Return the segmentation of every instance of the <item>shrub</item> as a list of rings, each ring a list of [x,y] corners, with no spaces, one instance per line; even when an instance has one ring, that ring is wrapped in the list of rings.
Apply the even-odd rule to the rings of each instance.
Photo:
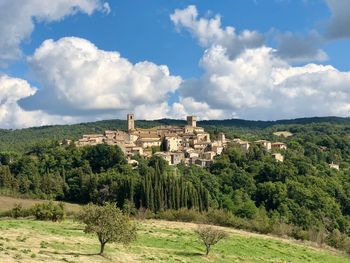
[[[327,237],[326,239],[326,243],[330,246],[337,248],[341,248],[341,247],[343,244],[344,239],[341,233],[338,229],[334,229]]]
[[[257,213],[256,218],[251,220],[251,226],[250,230],[252,230],[260,233],[265,234],[272,232],[272,224],[270,219],[267,214],[265,209],[263,208],[259,208]]]
[[[26,209],[20,204],[15,204],[15,205],[10,211],[10,213],[11,217],[16,218],[22,217],[26,217],[30,216],[31,212],[30,209]]]
[[[175,217],[175,218],[178,221],[191,222],[201,222],[204,220],[204,216],[199,211],[191,209],[178,209],[180,210],[176,210]]]
[[[339,249],[341,249],[349,254],[350,254],[350,238],[344,235],[341,243],[340,244]]]
[[[32,209],[32,212],[36,219],[39,220],[50,220],[54,222],[63,220],[65,217],[64,203],[55,204],[51,201],[47,203],[36,204]]]
[[[124,204],[122,209],[123,213],[130,216],[131,215],[135,215],[137,214],[137,210],[135,206],[134,202],[127,199],[128,200],[125,200]]]
[[[224,210],[220,210],[212,209],[214,210],[210,210],[207,214],[207,218],[208,222],[216,225],[225,226],[238,227],[237,221],[238,221],[236,217],[230,212],[228,212]]]
[[[291,232],[291,236],[296,239],[299,240],[308,240],[309,236],[308,238],[308,232],[304,230],[300,227],[294,227]]]
[[[174,210],[167,210],[162,212],[157,215],[157,218],[172,221],[195,222],[201,222],[205,221],[205,216],[199,212],[195,210],[191,209],[187,209],[183,208],[184,209]]]
[[[281,222],[274,222],[272,225],[271,233],[275,235],[281,236],[283,237],[287,236],[291,236],[292,232],[293,225],[292,227],[291,225]]]
[[[155,214],[150,210],[145,208],[140,208],[139,210],[138,208],[136,215],[134,216],[138,219],[143,220],[147,219],[151,219],[155,218]]]
[[[317,244],[322,247],[326,240],[326,231],[324,227],[312,227],[314,228],[310,228],[308,232],[308,239],[313,242],[317,243]]]

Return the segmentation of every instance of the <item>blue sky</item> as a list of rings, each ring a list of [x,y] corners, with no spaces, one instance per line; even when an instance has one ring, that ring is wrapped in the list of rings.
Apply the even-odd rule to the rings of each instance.
[[[37,0],[24,0],[20,1],[0,0],[0,33],[8,37],[10,43],[0,42],[0,94],[0,127],[10,128],[57,123],[68,123],[109,118],[122,118],[126,112],[133,111],[141,118],[151,119],[165,117],[183,118],[187,114],[196,114],[203,119],[243,118],[252,119],[272,119],[335,115],[346,116],[350,109],[347,86],[349,81],[350,59],[350,34],[347,30],[350,12],[345,10],[347,0],[236,0],[205,1],[117,0],[79,0],[74,4],[67,0],[58,0],[57,6],[53,7]],[[70,94],[88,94],[84,103]],[[119,74],[131,74],[122,79],[113,78]],[[117,55],[128,63],[119,63]],[[244,36],[245,30],[255,38]],[[139,62],[145,62],[141,68],[137,66]],[[108,81],[103,84],[104,75]],[[10,30],[8,24],[14,24]],[[47,39],[53,39],[49,45]]]

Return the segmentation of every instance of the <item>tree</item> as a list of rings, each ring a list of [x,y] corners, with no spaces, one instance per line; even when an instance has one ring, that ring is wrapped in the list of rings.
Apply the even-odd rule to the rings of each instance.
[[[228,235],[227,233],[219,229],[215,228],[211,226],[207,226],[199,225],[196,231],[196,233],[200,239],[204,244],[206,248],[206,256],[209,254],[211,247],[212,246],[216,244],[221,240],[227,237]]]
[[[94,172],[100,172],[103,168],[103,170],[107,170],[118,165],[124,164],[125,162],[125,157],[122,151],[118,146],[114,146],[103,144],[99,144],[95,146],[90,146],[85,148],[85,159],[88,160],[93,171]]]
[[[109,242],[121,243],[126,245],[136,239],[137,232],[135,223],[131,222],[128,216],[124,215],[120,209],[116,207],[116,205],[111,203],[107,203],[102,206],[98,206],[91,204],[85,206],[81,212],[78,217],[79,221],[80,221],[86,225],[84,231],[86,233],[96,233],[97,236],[100,243],[100,250],[99,254],[102,255],[104,251],[105,245]]]

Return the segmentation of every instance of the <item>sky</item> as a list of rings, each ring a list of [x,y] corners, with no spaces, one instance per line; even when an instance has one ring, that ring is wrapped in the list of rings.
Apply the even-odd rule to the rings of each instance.
[[[202,119],[222,119],[237,118],[253,120],[272,120],[319,116],[350,116],[350,0],[192,0],[54,0],[0,0],[0,128],[11,129],[56,124],[66,124],[108,119],[124,119],[128,112],[134,112],[137,119],[183,118],[187,115],[195,115]]]

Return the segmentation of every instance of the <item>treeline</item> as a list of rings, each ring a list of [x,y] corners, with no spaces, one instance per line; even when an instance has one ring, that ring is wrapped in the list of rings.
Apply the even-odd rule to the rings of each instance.
[[[38,127],[14,130],[8,130],[0,129],[0,151],[10,151],[23,154],[35,145],[39,143],[47,143],[53,140],[60,141],[64,139],[78,140],[83,134],[102,133],[106,130],[126,130],[127,125],[125,120],[105,120],[96,122],[76,124],[72,125],[58,125]],[[242,136],[248,138],[261,136],[259,135],[269,136],[273,130],[288,130],[296,126],[308,129],[314,124],[325,125],[329,124],[344,127],[349,127],[350,123],[350,118],[330,117],[322,117],[318,118],[304,118],[291,120],[269,121],[250,121],[237,119],[201,121],[197,124],[203,127],[215,136],[215,132],[223,131],[230,135]],[[160,120],[150,121],[136,120],[136,127],[147,128],[162,125],[178,125],[182,126],[187,123],[183,120],[162,119]]]
[[[156,212],[168,209],[192,208],[201,211],[208,210],[209,204],[208,190],[200,183],[193,184],[189,179],[175,169],[170,168],[164,160],[158,157],[147,160],[140,159],[140,164],[137,170],[126,164],[125,156],[118,146],[97,145],[93,147],[77,148],[73,145],[66,147],[62,147],[57,144],[47,144],[34,147],[26,154],[21,156],[4,153],[0,154],[0,188],[32,197],[83,203],[94,202],[94,203],[115,202],[122,208],[128,205],[130,210],[144,208]]]

